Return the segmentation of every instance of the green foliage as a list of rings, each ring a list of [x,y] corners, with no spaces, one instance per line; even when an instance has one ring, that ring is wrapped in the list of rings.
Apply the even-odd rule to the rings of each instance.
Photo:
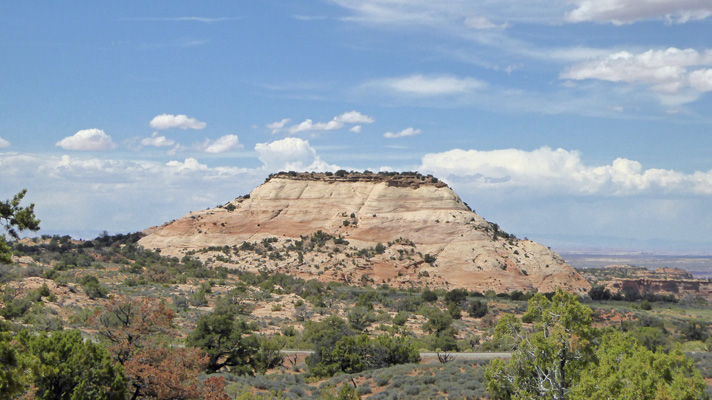
[[[571,388],[578,382],[582,369],[594,359],[592,340],[596,332],[591,326],[591,310],[579,303],[577,296],[559,290],[551,300],[541,294],[536,294],[529,302],[529,306],[523,318],[534,322],[534,332],[525,335],[515,318],[509,316],[507,321],[498,323],[494,336],[507,334],[520,341],[519,346],[508,363],[498,360],[492,362],[486,372],[488,388],[496,398],[522,398],[567,399]]]
[[[498,321],[495,327],[493,340],[483,343],[482,350],[489,351],[512,351],[517,348],[522,338],[522,322],[512,314],[504,314]]]
[[[437,309],[431,309],[428,313],[428,321],[422,325],[423,330],[432,334],[437,334],[446,331],[450,329],[453,321],[452,316],[448,313],[444,313]]]
[[[588,291],[589,297],[593,300],[609,300],[612,296],[610,290],[603,285],[595,285]]]
[[[259,336],[259,350],[252,356],[251,364],[256,372],[263,374],[268,370],[277,367],[283,363],[284,357],[280,351],[285,347],[285,341],[283,337],[277,336],[268,337],[264,336]]]
[[[428,346],[431,350],[451,351],[457,349],[457,342],[455,338],[457,334],[457,329],[452,326],[453,319],[449,312],[442,312],[437,309],[432,309],[427,312],[428,321],[421,326],[423,330],[430,333],[430,337],[426,339]]]
[[[392,321],[395,326],[404,326],[407,322],[409,318],[409,314],[408,312],[400,311],[394,316],[393,321]]]
[[[705,342],[709,336],[709,329],[707,325],[702,323],[698,321],[688,321],[682,329],[681,332],[686,341],[698,341]]]
[[[21,336],[21,341],[30,356],[30,380],[37,389],[36,398],[41,399],[69,399],[67,400],[94,399],[118,400],[124,398],[126,386],[121,366],[113,361],[107,350],[98,344],[83,340],[79,331],[57,331],[50,336],[42,335],[31,337],[29,335]]]
[[[469,316],[475,318],[481,318],[485,316],[489,311],[487,303],[483,301],[479,300],[474,300],[469,303],[467,310]]]
[[[427,288],[426,287],[423,291],[422,296],[423,301],[430,303],[437,301],[438,297],[436,293],[432,291]]]
[[[17,343],[13,341],[9,333],[4,332],[0,332],[0,398],[11,398],[22,391],[26,379],[25,372],[27,365],[25,357],[22,357],[18,351]]]
[[[371,341],[366,334],[362,334],[357,336],[344,336],[334,343],[333,347],[327,348],[323,348],[320,354],[320,358],[311,369],[312,373],[317,376],[331,376],[338,372],[353,373],[362,371],[367,369],[366,361],[364,356]]]
[[[342,337],[355,335],[355,333],[343,319],[337,316],[330,316],[319,322],[309,321],[305,322],[304,330],[302,336],[305,341],[312,344],[314,353],[306,359],[306,364],[313,368],[322,361],[322,355],[335,345]]]
[[[2,296],[3,307],[0,311],[0,315],[7,320],[11,320],[25,317],[28,312],[30,312],[34,305],[41,302],[40,290],[34,290],[27,292],[24,296],[20,296],[21,292],[17,289],[7,285],[4,289]]]
[[[208,304],[206,296],[206,292],[201,289],[197,291],[192,293],[191,292],[190,298],[189,296],[188,302],[191,306],[196,307],[202,307],[207,305]]]
[[[252,334],[253,327],[242,319],[237,317],[235,310],[224,306],[219,306],[212,312],[201,316],[196,327],[186,339],[186,344],[199,348],[206,352],[209,358],[207,373],[214,373],[224,367],[229,367],[231,372],[239,374],[252,373],[255,368],[255,362],[254,355],[260,350],[260,344],[258,338]]]
[[[461,307],[457,304],[453,302],[451,302],[447,304],[447,311],[448,313],[453,319],[458,320],[462,318],[462,311]]]
[[[108,293],[108,288],[100,283],[97,277],[93,275],[86,275],[81,278],[79,282],[82,286],[86,294],[90,299],[101,298],[105,298]]]
[[[348,312],[347,316],[349,323],[352,329],[356,331],[361,332],[368,327],[374,322],[376,321],[376,316],[374,312],[363,306],[355,306]]]
[[[577,296],[559,291],[550,299],[538,293],[529,302],[529,307],[522,319],[533,322],[533,331],[528,333],[523,330],[521,322],[515,316],[507,315],[500,319],[495,329],[495,339],[502,341],[509,340],[518,347],[509,362],[493,360],[485,373],[489,390],[494,398],[503,399],[517,398],[570,399],[705,399],[704,382],[692,362],[679,351],[665,353],[662,347],[652,350],[653,345],[664,337],[664,327],[660,321],[643,317],[635,327],[628,323],[621,326],[630,333],[613,331],[600,339],[596,330],[591,327],[591,310],[578,302]],[[634,335],[649,339],[650,343],[642,344],[635,339]]]
[[[640,400],[667,399],[690,400],[707,398],[704,394],[705,383],[700,374],[695,368],[692,360],[685,357],[679,350],[668,354],[661,352],[654,352],[642,346],[630,336],[617,331],[605,336],[596,353],[597,361],[589,364],[581,373],[581,380],[571,391],[571,399],[636,399]]]
[[[463,289],[453,289],[445,294],[444,299],[445,303],[454,303],[458,305],[462,305],[466,302],[468,294],[467,290]]]
[[[0,224],[12,239],[19,239],[18,231],[26,230],[35,231],[39,230],[40,220],[35,217],[34,210],[34,203],[26,207],[21,207],[20,203],[28,190],[24,189],[14,196],[12,200],[0,201]],[[11,249],[7,242],[4,234],[0,234],[0,263],[11,263]]]
[[[38,293],[43,297],[47,297],[50,296],[51,292],[49,288],[46,283],[43,283],[41,287],[38,289]]]
[[[438,259],[434,256],[428,253],[427,253],[423,256],[423,260],[427,263],[431,265]]]
[[[369,369],[377,369],[399,364],[420,362],[420,357],[412,339],[405,336],[380,335],[374,339],[370,339],[365,333],[357,336],[344,336],[334,344],[332,348],[322,350],[320,360],[312,367],[311,372],[317,376],[331,376],[338,372],[353,373]]]

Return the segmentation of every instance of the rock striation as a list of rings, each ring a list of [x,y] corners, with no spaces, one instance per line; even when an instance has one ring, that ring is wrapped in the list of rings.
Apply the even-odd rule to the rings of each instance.
[[[415,173],[339,173],[290,173],[271,174],[267,181],[247,195],[215,208],[193,212],[182,218],[147,230],[139,244],[147,248],[160,249],[162,254],[178,256],[190,254],[216,265],[234,268],[285,272],[304,277],[374,284],[387,283],[394,286],[424,285],[438,287],[501,292],[538,290],[546,292],[561,288],[569,291],[584,292],[590,288],[589,283],[552,250],[533,241],[517,239],[475,213],[444,183],[436,178]]]

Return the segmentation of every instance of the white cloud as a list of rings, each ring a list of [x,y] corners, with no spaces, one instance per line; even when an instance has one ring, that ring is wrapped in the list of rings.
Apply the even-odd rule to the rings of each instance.
[[[116,148],[117,146],[112,140],[110,136],[106,134],[103,130],[97,129],[89,129],[85,130],[81,130],[72,136],[66,137],[55,144],[57,146],[67,150],[92,151],[108,151]]]
[[[353,126],[349,131],[355,133],[360,133],[362,130],[362,126],[360,125],[355,125],[357,126]]]
[[[154,132],[151,137],[142,139],[140,143],[144,146],[165,147],[169,147],[174,145],[176,141],[169,139],[164,136],[159,136],[157,132]]]
[[[273,172],[288,170],[307,171],[321,171],[338,169],[337,166],[330,165],[322,161],[308,141],[298,138],[290,137],[268,143],[260,143],[256,144],[255,149],[258,155],[258,159],[264,164],[264,168],[268,171]]]
[[[581,22],[588,21],[620,25],[648,19],[658,19],[665,18],[668,22],[679,23],[705,19],[712,15],[712,1],[706,0],[575,0],[577,8],[567,13],[565,19],[570,22]]]
[[[692,49],[669,48],[665,50],[649,50],[643,53],[635,54],[625,51],[615,53],[576,64],[568,68],[560,74],[560,79],[581,80],[589,79],[647,85],[655,92],[666,95],[677,94],[684,90],[691,90],[698,93],[712,91],[712,69],[703,67],[712,66],[712,49],[702,52]],[[695,99],[694,95],[681,96],[680,101],[691,101]]]
[[[243,148],[243,144],[240,144],[238,136],[230,134],[232,135],[226,135],[219,138],[212,142],[208,140],[204,143],[204,151],[208,153],[222,153],[237,149]]]
[[[79,156],[50,156],[43,154],[0,153],[0,168],[3,172],[3,183],[0,187],[0,198],[7,198],[23,187],[28,189],[28,200],[36,204],[36,211],[42,220],[42,233],[75,234],[79,232],[89,232],[87,237],[94,237],[104,229],[114,232],[133,232],[177,218],[185,214],[187,210],[198,210],[214,206],[248,192],[265,180],[266,172],[261,168],[207,167],[196,160],[175,161],[168,164],[142,160],[121,160]]]
[[[466,27],[478,30],[503,29],[507,28],[507,24],[496,24],[487,18],[482,16],[471,16],[466,18],[464,22]]]
[[[508,0],[486,1],[446,0],[437,1],[425,0],[394,1],[390,0],[329,0],[350,11],[351,15],[346,20],[370,24],[380,24],[389,26],[406,25],[410,28],[415,25],[432,26],[440,25],[444,26],[448,24],[453,26],[462,21],[462,16],[470,15],[485,16],[489,19],[498,20],[537,22],[550,22],[558,18],[565,10],[559,2],[553,2],[549,0]]]
[[[638,161],[621,158],[614,160],[610,165],[590,166],[583,164],[579,152],[543,147],[532,151],[513,149],[486,151],[456,149],[440,153],[430,153],[423,156],[419,171],[431,173],[444,179],[457,181],[462,184],[480,188],[510,190],[525,190],[529,193],[546,195],[557,194],[617,196],[651,193],[666,193],[706,195],[712,195],[712,171],[687,174],[671,170],[659,169],[644,169]]]
[[[421,129],[415,129],[411,127],[410,127],[398,132],[387,132],[382,135],[386,138],[398,138],[410,136],[417,135],[421,133]]]
[[[208,166],[204,164],[199,163],[195,158],[188,158],[183,162],[175,161],[170,161],[165,165],[180,172],[187,171],[191,172],[192,171],[204,171],[208,170]]]
[[[6,140],[1,137],[0,138],[0,148],[4,148],[10,146],[10,142]]]
[[[339,129],[343,127],[343,123],[333,120],[326,122],[320,122],[314,123],[310,118],[298,124],[292,126],[287,130],[291,134],[296,134],[301,132],[322,131],[327,131]]]
[[[283,129],[290,120],[289,118],[285,118],[280,121],[277,121],[266,125],[267,128],[271,130],[273,134],[277,133]]]
[[[463,78],[447,75],[424,76],[419,74],[409,76],[376,80],[366,83],[364,86],[395,92],[401,94],[421,96],[425,97],[432,96],[442,96],[466,94],[485,87],[485,83],[473,78],[467,77]]]
[[[707,92],[712,90],[712,69],[701,69],[693,71],[689,74],[689,80],[690,86],[700,91]]]
[[[325,122],[318,122],[308,119],[298,124],[287,126],[290,119],[285,119],[265,125],[274,133],[285,131],[289,134],[292,135],[304,132],[313,132],[338,130],[347,125],[354,124],[374,123],[374,119],[357,111],[350,111],[334,117],[331,121]]]
[[[348,124],[371,123],[375,122],[373,118],[356,111],[349,111],[351,112],[346,112],[334,118],[334,122],[335,121]]]
[[[162,130],[173,128],[201,130],[205,128],[207,124],[194,118],[187,117],[186,115],[182,115],[161,114],[153,118],[150,122],[150,126],[155,129]]]

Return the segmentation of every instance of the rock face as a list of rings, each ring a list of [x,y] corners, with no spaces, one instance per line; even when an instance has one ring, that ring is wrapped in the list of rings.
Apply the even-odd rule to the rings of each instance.
[[[234,200],[221,207],[191,213],[180,219],[160,226],[147,229],[139,244],[149,248],[161,249],[162,254],[175,255],[196,254],[204,260],[230,268],[265,269],[327,280],[360,281],[377,284],[386,283],[397,286],[424,284],[432,287],[465,288],[470,290],[506,292],[514,290],[530,291],[535,289],[546,292],[560,287],[570,291],[582,292],[590,288],[588,282],[550,249],[532,241],[516,239],[475,213],[445,184],[430,176],[357,173],[332,175],[313,173],[281,173],[274,175],[248,195]],[[331,238],[331,243],[313,239],[316,231],[319,238]],[[247,247],[244,242],[255,243]]]

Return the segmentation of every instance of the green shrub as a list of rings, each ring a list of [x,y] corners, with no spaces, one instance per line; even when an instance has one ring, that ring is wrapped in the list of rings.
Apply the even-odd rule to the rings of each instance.
[[[486,302],[478,300],[474,300],[469,303],[467,310],[469,316],[475,318],[481,318],[488,314],[488,306]]]
[[[97,277],[93,275],[86,275],[81,278],[79,282],[84,290],[86,294],[90,299],[101,298],[105,298],[108,293],[108,288],[100,283]]]
[[[438,295],[434,292],[427,288],[423,290],[422,297],[423,301],[430,303],[437,301],[438,297]]]

